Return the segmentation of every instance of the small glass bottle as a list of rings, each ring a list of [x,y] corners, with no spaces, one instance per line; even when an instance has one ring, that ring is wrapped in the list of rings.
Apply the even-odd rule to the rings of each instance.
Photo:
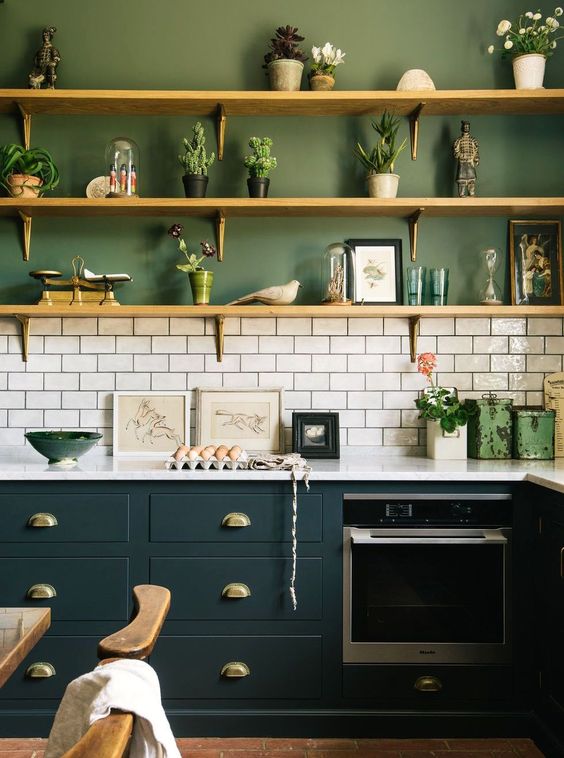
[[[119,137],[111,140],[106,148],[105,157],[105,175],[109,177],[109,191],[106,197],[111,198],[117,198],[138,197],[139,169],[139,149],[136,143],[129,138]]]
[[[328,245],[324,253],[322,261],[322,304],[331,305],[350,305],[353,292],[352,273],[352,249],[345,243],[339,242]]]
[[[480,292],[480,304],[485,305],[503,305],[500,288],[495,280],[494,276],[498,268],[500,260],[500,256],[499,251],[495,248],[491,247],[481,251],[481,255],[487,272],[487,280]]]

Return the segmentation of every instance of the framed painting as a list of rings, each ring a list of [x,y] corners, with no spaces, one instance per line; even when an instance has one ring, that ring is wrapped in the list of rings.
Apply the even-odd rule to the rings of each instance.
[[[561,241],[561,221],[551,220],[537,220],[529,221],[511,220],[509,224],[509,240],[511,299],[512,305],[562,305],[563,283]]]
[[[292,417],[292,450],[308,458],[313,459],[317,458],[336,459],[340,458],[339,435],[339,414],[334,412],[293,412]]]
[[[353,249],[354,295],[353,300],[355,304],[402,304],[402,244],[400,239],[384,239],[376,240],[350,239],[345,241]]]
[[[282,388],[268,389],[256,388],[248,389],[198,388],[196,392],[196,444],[225,444],[229,447],[237,445],[250,452],[279,453],[284,451],[282,418],[283,406],[283,392]]]
[[[121,391],[114,393],[113,426],[113,455],[117,457],[156,457],[164,459],[183,444],[189,445],[190,427],[190,392],[159,392]]]

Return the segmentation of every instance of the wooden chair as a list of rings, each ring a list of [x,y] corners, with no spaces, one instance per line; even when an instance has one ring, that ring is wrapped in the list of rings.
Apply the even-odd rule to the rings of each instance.
[[[98,657],[103,665],[122,658],[145,659],[151,654],[169,610],[170,604],[170,590],[156,585],[137,585],[133,590],[136,611],[133,619],[128,626],[100,641],[98,645]],[[133,714],[119,711],[112,711],[106,718],[96,721],[78,743],[62,757],[65,758],[122,758],[127,755],[128,744],[132,733],[134,718]]]

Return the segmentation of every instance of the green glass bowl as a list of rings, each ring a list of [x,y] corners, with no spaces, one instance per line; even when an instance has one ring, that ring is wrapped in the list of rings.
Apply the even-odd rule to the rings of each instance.
[[[102,434],[84,431],[37,431],[25,433],[25,436],[33,448],[48,459],[49,464],[69,465],[77,462],[78,458],[89,450],[102,438]]]

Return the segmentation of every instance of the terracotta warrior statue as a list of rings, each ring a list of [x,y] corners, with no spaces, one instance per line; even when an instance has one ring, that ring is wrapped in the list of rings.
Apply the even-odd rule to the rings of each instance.
[[[61,59],[59,51],[53,46],[52,41],[53,37],[56,32],[56,28],[52,26],[44,28],[42,33],[43,41],[41,48],[37,52],[34,59],[33,69],[29,76],[29,87],[39,89],[43,83],[49,88],[54,89],[57,77],[56,72],[57,66]]]
[[[457,160],[457,168],[456,181],[458,188],[458,193],[459,197],[474,196],[476,184],[476,167],[479,163],[479,146],[477,140],[470,135],[470,123],[466,121],[461,121],[461,136],[456,139],[453,145],[454,156]]]

